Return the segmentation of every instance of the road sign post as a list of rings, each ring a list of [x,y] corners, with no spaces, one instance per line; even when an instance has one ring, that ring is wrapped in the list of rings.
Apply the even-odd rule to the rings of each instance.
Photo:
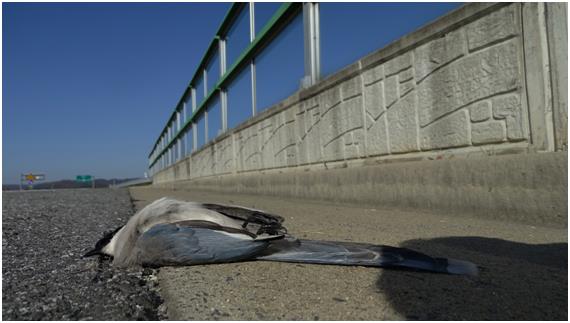
[[[26,174],[21,174],[20,179],[20,190],[22,190],[22,183],[26,180],[28,184],[30,189],[34,188],[33,187],[33,183],[36,181],[41,181],[45,180],[45,174],[37,174],[30,173]]]

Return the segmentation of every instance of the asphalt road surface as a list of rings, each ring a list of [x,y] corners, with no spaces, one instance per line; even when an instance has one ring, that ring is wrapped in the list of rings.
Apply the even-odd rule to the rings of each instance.
[[[168,191],[146,187],[130,188],[131,197],[126,190],[90,189],[3,193],[2,270],[2,319],[7,320],[158,320],[162,319],[187,320],[452,320],[564,320],[568,319],[567,228],[539,226],[466,217],[461,215],[443,215],[391,209],[374,209],[260,196],[226,195],[203,192]],[[279,263],[263,261],[186,267],[164,267],[159,270],[135,268],[125,270],[111,267],[108,259],[81,259],[80,255],[90,249],[103,233],[125,223],[134,212],[132,202],[137,209],[164,195],[186,200],[238,204],[262,209],[284,216],[290,233],[301,238],[368,242],[413,248],[431,255],[469,260],[480,266],[480,275],[474,278],[403,270]]]
[[[155,320],[164,318],[160,305],[162,301],[158,295],[155,270],[135,268],[127,270],[119,270],[111,267],[108,259],[81,259],[81,255],[91,248],[104,232],[123,224],[133,213],[130,197],[127,190],[91,189],[4,192],[2,206],[2,320]]]
[[[367,242],[411,248],[432,255],[468,260],[480,265],[480,276],[470,277],[391,269],[295,264],[256,261],[243,263],[179,267],[162,267],[158,275],[159,283],[167,309],[169,319],[182,320],[470,320],[568,320],[567,228],[538,226],[455,215],[444,215],[389,209],[373,209],[262,196],[226,195],[202,192],[171,191],[144,187],[130,188],[134,204],[139,209],[155,199],[166,196],[187,200],[236,204],[265,210],[285,217],[285,224],[292,235],[302,238]]]

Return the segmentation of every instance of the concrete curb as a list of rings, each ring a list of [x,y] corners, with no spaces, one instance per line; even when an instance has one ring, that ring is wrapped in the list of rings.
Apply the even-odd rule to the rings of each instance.
[[[568,159],[567,152],[533,153],[485,157],[468,159],[464,158],[430,161],[415,161],[340,169],[318,170],[307,172],[281,170],[278,174],[258,172],[243,174],[218,176],[154,185],[172,189],[193,190],[302,198],[348,204],[359,204],[382,207],[410,208],[436,212],[456,213],[542,225],[567,226],[567,171]]]

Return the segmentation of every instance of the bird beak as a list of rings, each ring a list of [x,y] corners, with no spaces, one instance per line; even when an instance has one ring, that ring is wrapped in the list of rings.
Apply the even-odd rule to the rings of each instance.
[[[90,257],[102,254],[100,250],[98,249],[94,249],[87,252],[87,253],[82,256],[82,258]]]

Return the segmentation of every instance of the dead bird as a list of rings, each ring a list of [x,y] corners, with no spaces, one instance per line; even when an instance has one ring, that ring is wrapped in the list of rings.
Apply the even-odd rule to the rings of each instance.
[[[410,249],[364,243],[297,239],[289,234],[284,226],[282,217],[259,210],[238,206],[179,201],[171,198],[161,198],[148,205],[135,215],[124,225],[108,233],[96,243],[95,248],[83,256],[107,255],[113,257],[113,266],[131,266],[138,265],[154,267],[178,265],[194,265],[259,260],[301,263],[403,268],[451,274],[478,275],[477,265],[467,261],[443,258],[435,258]]]

